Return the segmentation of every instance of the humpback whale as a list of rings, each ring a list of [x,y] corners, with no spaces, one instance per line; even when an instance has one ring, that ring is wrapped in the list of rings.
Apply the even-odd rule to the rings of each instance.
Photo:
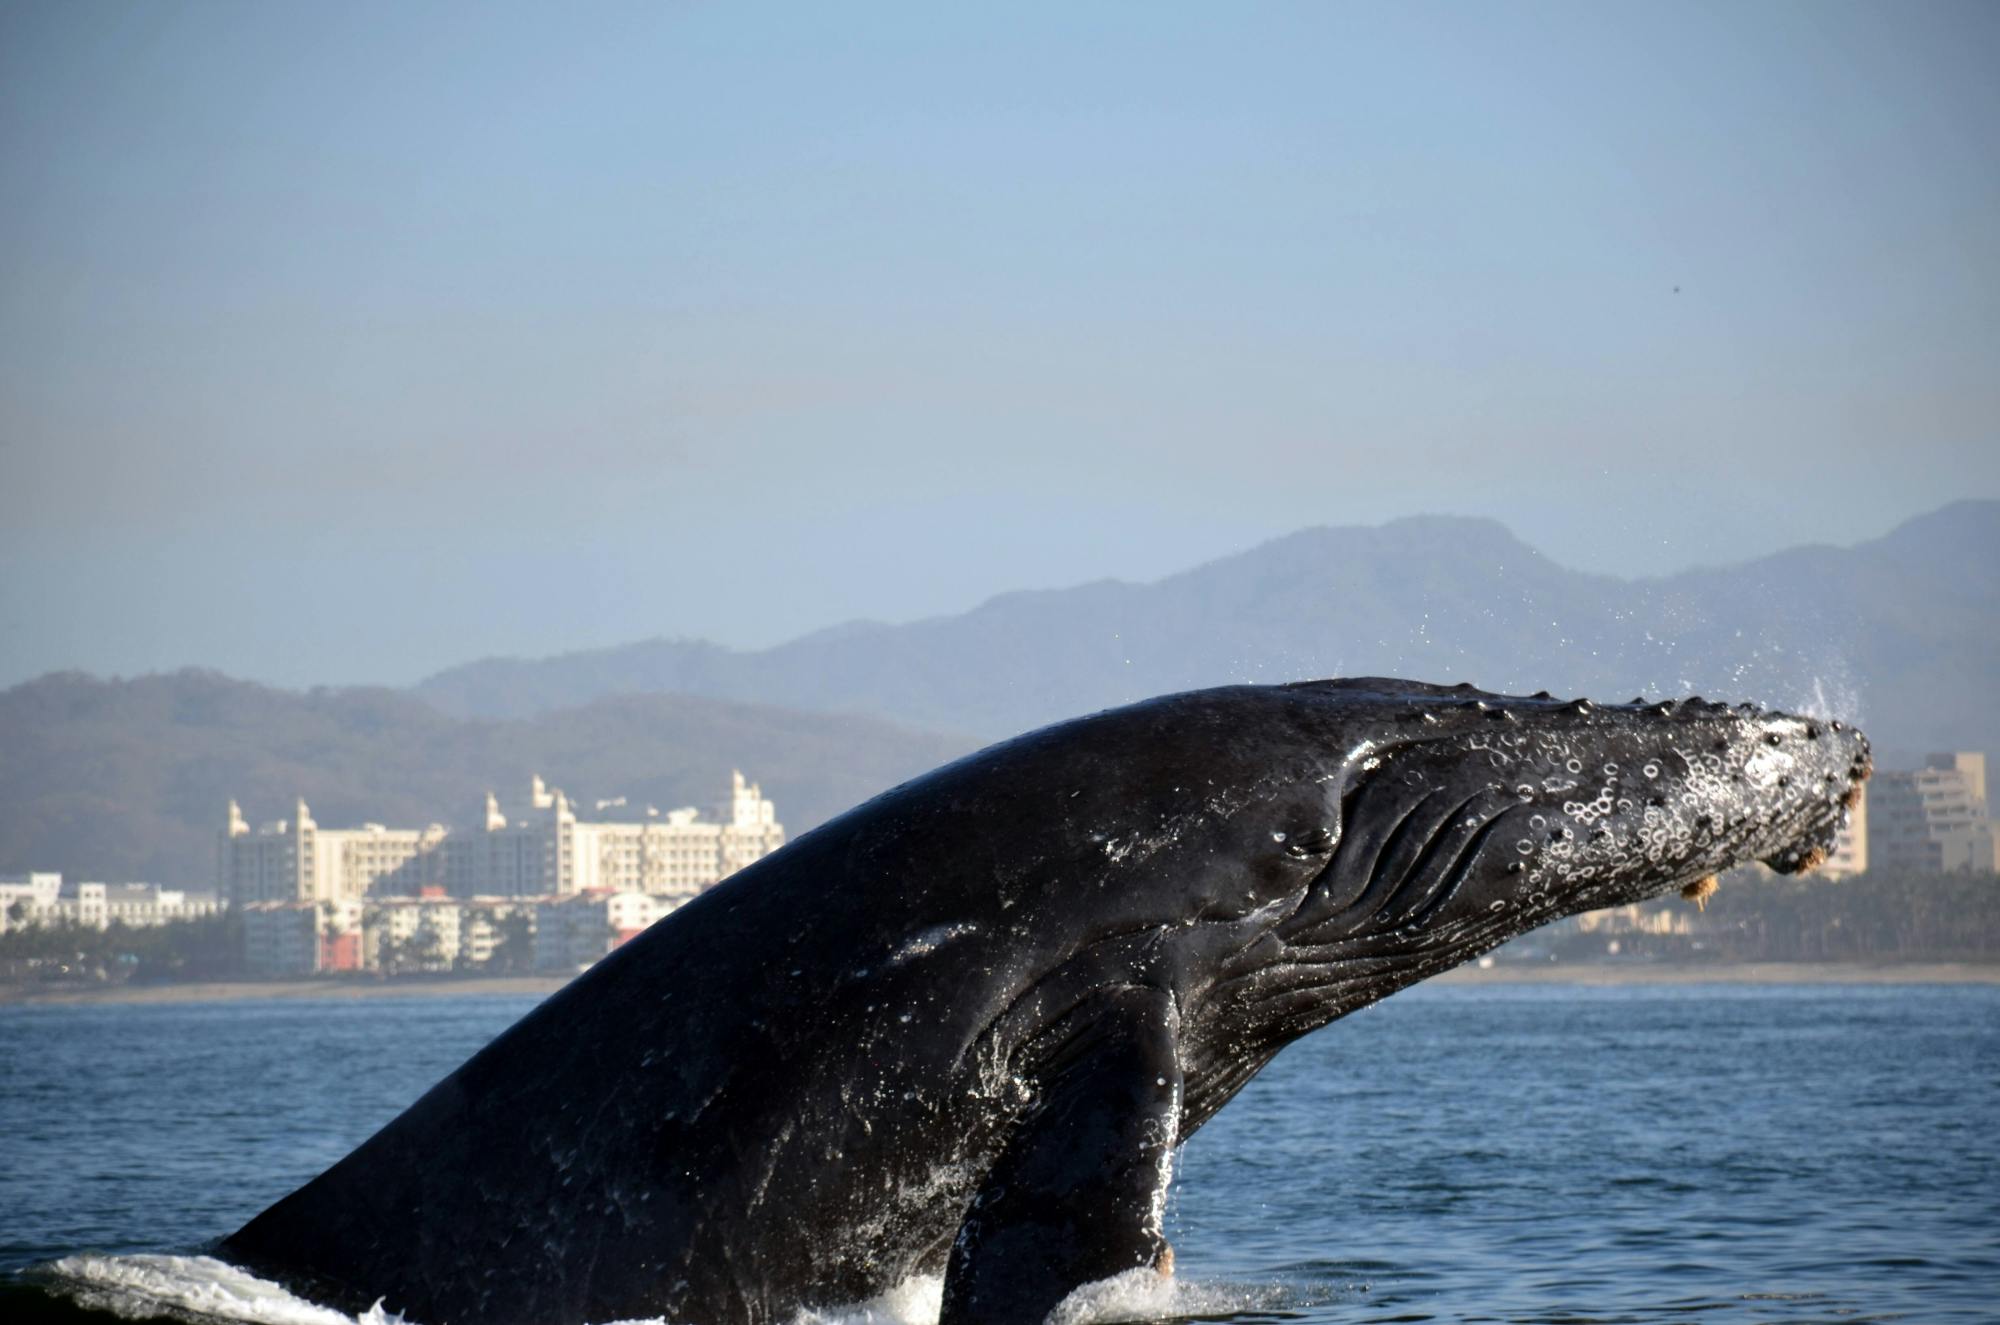
[[[923,1272],[944,1274],[943,1322],[1041,1322],[1076,1289],[1123,1274],[1171,1269],[1161,1218],[1175,1150],[1291,1040],[1555,918],[1699,886],[1716,872],[1753,859],[1793,872],[1821,859],[1870,765],[1866,740],[1840,723],[1694,699],[1612,705],[1368,678],[1220,688],[1163,697],[1046,728],[986,749],[877,796],[705,892],[550,997],[346,1157],[220,1242],[217,1254],[334,1305],[385,1307],[423,1325],[567,1325],[655,1316],[687,1325],[788,1320],[803,1308],[863,1301]]]

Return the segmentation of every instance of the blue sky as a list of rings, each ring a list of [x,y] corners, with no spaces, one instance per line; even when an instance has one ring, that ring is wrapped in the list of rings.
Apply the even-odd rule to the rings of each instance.
[[[2000,15],[1993,4],[959,6],[0,4],[0,685],[63,666],[124,675],[194,663],[280,683],[404,681],[484,653],[546,653],[668,634],[760,645],[860,615],[893,620],[962,609],[999,590],[1161,575],[1300,527],[1437,511],[1493,515],[1567,565],[1629,575],[1745,558],[1801,541],[1856,542],[1955,497],[2000,495]]]

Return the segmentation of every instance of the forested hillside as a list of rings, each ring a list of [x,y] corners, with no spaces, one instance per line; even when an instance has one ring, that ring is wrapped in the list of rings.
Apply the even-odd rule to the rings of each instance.
[[[723,793],[732,767],[760,782],[794,835],[895,783],[967,750],[970,740],[911,731],[871,718],[805,713],[684,696],[624,696],[514,722],[453,718],[406,694],[385,690],[280,691],[200,671],[120,681],[56,674],[0,693],[0,871],[61,870],[67,877],[209,886],[214,877],[215,839],[229,798],[239,799],[252,821],[290,816],[294,796],[305,796],[317,821],[332,827],[374,821],[403,826],[473,821],[489,788],[515,800],[536,771],[583,802],[623,795],[638,804],[709,806]]]

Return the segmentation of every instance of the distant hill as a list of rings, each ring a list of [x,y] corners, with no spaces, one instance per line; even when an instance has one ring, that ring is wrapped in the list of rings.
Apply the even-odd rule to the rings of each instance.
[[[1312,528],[1148,585],[1109,581],[998,597],[965,614],[895,626],[857,622],[754,653],[693,641],[659,640],[538,660],[493,659],[453,668],[422,682],[414,692],[446,713],[519,717],[612,694],[678,692],[878,716],[926,728],[996,736],[1145,695],[1210,684],[1370,672],[1603,697],[1695,692],[1816,708],[1864,722],[1889,752],[2000,746],[2000,501],[1964,501],[1911,521],[1882,538],[1850,547],[1801,547],[1745,564],[1634,582],[1559,567],[1493,521],[1422,516],[1374,527]]]
[[[1426,517],[1369,528],[1312,528],[1148,585],[1109,582],[1000,596],[967,613],[897,626],[854,622],[758,652],[693,641],[657,641],[534,661],[490,660],[450,669],[409,692],[374,689],[280,691],[197,671],[120,682],[57,674],[0,693],[0,872],[55,868],[76,876],[204,884],[212,877],[213,834],[232,795],[254,820],[284,817],[302,793],[322,824],[464,822],[489,787],[510,796],[536,770],[582,800],[619,795],[662,806],[710,803],[733,765],[760,779],[794,832],[990,738],[1146,695],[1209,684],[1375,673],[1609,698],[1695,692],[1804,707],[1862,721],[1891,762],[1931,749],[2000,749],[2000,501],[1959,502],[1853,548],[1802,547],[1746,564],[1631,582],[1556,566],[1494,521]]]
[[[732,766],[760,782],[794,835],[899,781],[966,751],[972,740],[911,731],[871,718],[806,713],[685,696],[621,696],[513,722],[455,718],[402,692],[374,689],[280,691],[202,671],[119,681],[61,673],[0,692],[0,873],[57,868],[68,877],[209,886],[214,878],[215,840],[229,798],[239,798],[252,822],[290,816],[294,796],[304,795],[322,825],[461,823],[473,819],[488,788],[517,801],[535,771],[583,802],[625,794],[637,805],[709,807],[723,793]]]

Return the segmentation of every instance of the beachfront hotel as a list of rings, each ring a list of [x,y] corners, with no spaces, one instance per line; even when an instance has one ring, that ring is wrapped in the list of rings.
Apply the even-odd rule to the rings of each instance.
[[[2000,832],[1989,816],[1985,757],[1982,753],[1952,752],[1927,754],[1923,768],[1912,770],[1879,770],[1867,785],[1871,816],[1869,862],[1875,868],[1928,873],[2000,873]]]
[[[141,882],[64,881],[60,872],[32,872],[0,877],[0,933],[40,927],[72,927],[102,931],[115,924],[133,928],[155,927],[216,914],[219,904],[216,894],[169,888]]]
[[[784,832],[771,801],[736,771],[711,820],[692,807],[600,818],[582,816],[566,794],[534,775],[525,804],[503,810],[498,797],[489,793],[473,828],[393,828],[373,823],[338,830],[318,826],[303,798],[295,801],[292,817],[251,827],[233,800],[217,843],[217,892],[233,906],[260,903],[334,903],[349,899],[433,895],[512,898],[563,897],[602,891],[631,892],[683,900],[783,845]],[[621,802],[600,802],[596,812],[624,808]]]
[[[736,771],[710,819],[693,807],[625,812],[624,800],[599,802],[586,817],[562,790],[531,776],[525,803],[505,808],[490,792],[473,827],[394,828],[375,823],[340,829],[322,828],[300,798],[290,817],[252,828],[233,800],[218,840],[217,890],[242,919],[245,965],[252,974],[268,976],[368,970],[443,971],[488,965],[513,930],[524,931],[536,970],[574,972],[718,881],[784,845],[784,831],[771,800]]]

